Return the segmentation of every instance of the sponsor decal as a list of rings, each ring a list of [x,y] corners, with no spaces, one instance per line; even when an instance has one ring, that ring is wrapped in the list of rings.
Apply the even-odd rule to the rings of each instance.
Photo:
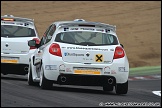
[[[84,54],[80,54],[72,53],[65,52],[64,55],[65,56],[84,56]]]
[[[114,49],[110,49],[110,51],[114,51]]]
[[[104,68],[104,74],[110,74],[110,67],[108,66]]]
[[[96,29],[96,31],[104,32],[104,29]]]
[[[22,23],[15,23],[18,25],[25,25]]]
[[[110,61],[104,61],[104,63],[108,63],[108,64],[112,62]]]
[[[65,48],[67,47],[63,47],[61,48]]]
[[[13,22],[2,22],[0,23],[11,24],[16,24]]]
[[[116,74],[116,71],[115,70],[111,70],[111,74]]]
[[[78,30],[80,28],[70,28],[70,30]]]
[[[104,74],[110,74],[110,72],[104,72]]]
[[[83,60],[94,60],[91,58],[83,58]]]
[[[129,72],[127,71],[126,71],[125,67],[118,67],[118,71],[121,72]]]
[[[45,70],[57,70],[57,65],[45,65]]]
[[[94,31],[96,29],[92,28],[80,28],[80,30],[89,30]]]
[[[29,52],[30,51],[21,51],[21,53],[25,54]]]
[[[66,68],[66,72],[72,72],[71,68]]]
[[[95,57],[95,61],[98,62],[102,62],[103,60],[103,55],[101,54],[96,54]]]
[[[95,48],[91,48],[83,47],[67,47],[67,49],[75,49],[88,50],[97,50],[104,51],[108,51],[108,49]]]
[[[64,73],[65,69],[65,65],[63,64],[62,63],[59,67],[59,71],[63,71]]]

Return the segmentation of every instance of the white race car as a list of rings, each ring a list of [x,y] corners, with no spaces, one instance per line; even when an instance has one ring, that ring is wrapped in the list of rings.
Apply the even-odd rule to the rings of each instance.
[[[34,39],[36,40],[39,39],[34,22],[32,19],[17,17],[12,16],[14,15],[3,15],[5,16],[1,16],[1,73],[4,74],[11,74],[24,75],[28,73],[29,62],[29,58],[32,53],[33,53],[35,49],[31,47],[31,49],[29,53],[29,48],[30,48],[27,43],[28,43],[29,40]]]
[[[102,23],[94,22],[89,22],[82,19],[77,19],[73,21],[60,21],[52,23],[48,28],[41,39],[39,44],[34,40],[30,40],[27,44],[31,47],[38,47],[34,54],[31,55],[29,62],[28,80],[28,84],[31,85],[39,84],[42,89],[48,89],[52,87],[54,83],[62,85],[72,85],[95,86],[102,86],[104,91],[113,91],[114,86],[117,94],[126,94],[128,90],[129,63],[125,52],[121,43],[120,45],[118,38],[116,34],[116,27],[112,25]]]

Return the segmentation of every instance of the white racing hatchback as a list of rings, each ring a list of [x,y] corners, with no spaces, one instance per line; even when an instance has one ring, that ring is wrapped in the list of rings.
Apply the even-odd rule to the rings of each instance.
[[[24,75],[28,73],[29,62],[29,58],[31,54],[35,51],[34,46],[33,48],[31,47],[30,53],[29,50],[28,41],[32,39],[39,39],[33,19],[19,17],[15,17],[12,15],[3,15],[5,16],[1,16],[1,73],[4,74],[11,74]]]
[[[126,94],[128,90],[129,63],[124,49],[122,44],[120,44],[116,33],[116,26],[111,25],[97,22],[89,22],[82,19],[77,19],[73,21],[60,21],[52,23],[45,32],[39,44],[34,40],[30,40],[27,44],[31,47],[37,47],[35,53],[31,55],[29,64],[28,79],[28,84],[31,85],[39,84],[42,89],[50,89],[53,85],[53,83],[63,85],[71,85],[94,86],[102,86],[104,91],[113,91],[114,87],[117,94]]]

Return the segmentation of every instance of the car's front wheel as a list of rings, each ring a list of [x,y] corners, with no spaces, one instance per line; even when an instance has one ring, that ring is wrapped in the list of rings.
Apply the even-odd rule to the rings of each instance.
[[[53,84],[53,82],[45,78],[44,73],[43,67],[41,67],[40,78],[40,83],[39,84],[42,89],[51,89]]]
[[[116,94],[127,94],[128,88],[128,80],[126,83],[120,84],[116,84],[115,88],[116,90]]]

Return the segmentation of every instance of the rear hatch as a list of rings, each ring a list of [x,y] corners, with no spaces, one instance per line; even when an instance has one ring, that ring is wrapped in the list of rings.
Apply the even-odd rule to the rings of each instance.
[[[61,49],[63,62],[74,63],[93,64],[105,64],[112,63],[115,49],[116,46],[119,45],[115,30],[115,27],[113,26],[108,25],[99,23],[82,21],[78,22],[79,21],[75,21],[73,22],[67,22],[60,24],[60,27],[57,34],[55,38],[55,41],[60,43],[59,44]]]
[[[29,52],[29,50],[28,41],[33,39],[33,37],[25,37],[21,38],[23,37],[17,38],[11,38],[1,37],[1,53],[8,54],[25,54]]]
[[[75,45],[60,43],[61,53],[62,51],[62,57],[64,62],[72,63],[76,63],[91,64],[99,64],[112,63],[115,49],[116,45],[104,46],[89,46]]]

